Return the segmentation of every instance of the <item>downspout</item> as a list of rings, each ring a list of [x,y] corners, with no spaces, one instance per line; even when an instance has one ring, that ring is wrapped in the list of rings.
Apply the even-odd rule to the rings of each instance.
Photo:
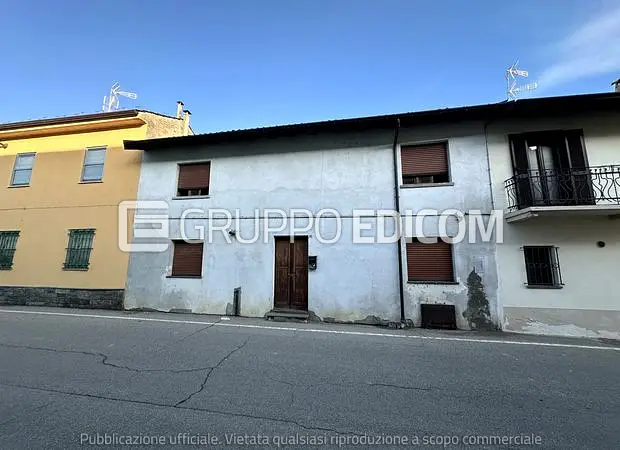
[[[501,281],[500,276],[499,260],[497,246],[497,241],[494,255],[495,263],[495,270],[497,277],[496,302],[496,308],[498,324],[500,331],[505,327],[503,325],[504,319],[503,303],[501,302],[500,293],[501,292],[500,285]],[[488,125],[493,121],[489,119],[485,119],[484,124],[484,128],[485,148],[487,163],[491,205],[491,212],[495,211],[496,204],[494,195],[492,175],[491,172],[491,164],[488,140]]]
[[[490,121],[485,118],[483,130],[484,128],[485,147],[487,164],[487,168],[490,192],[491,208],[493,211],[495,208],[495,203],[493,190],[493,186],[491,172],[491,167],[489,151],[488,140],[488,126]]]
[[[396,124],[393,143],[393,161],[394,183],[394,200],[395,210],[397,213],[397,220],[395,224],[398,235],[397,245],[398,257],[398,271],[400,303],[400,318],[401,324],[405,324],[405,308],[404,297],[402,251],[402,247],[401,243],[402,239],[402,235],[401,231],[402,227],[402,222],[400,216],[400,178],[398,170],[398,156],[397,148],[400,129],[400,120],[398,117]]]

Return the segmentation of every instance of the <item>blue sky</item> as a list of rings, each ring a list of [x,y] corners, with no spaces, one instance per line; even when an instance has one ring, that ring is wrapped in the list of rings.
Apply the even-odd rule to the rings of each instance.
[[[371,115],[501,101],[505,99],[504,71],[518,57],[531,76],[523,82],[540,81],[541,87],[533,96],[545,96],[611,91],[610,82],[620,77],[620,0],[321,0],[137,1],[95,0],[49,1],[5,0],[0,7],[0,39],[1,71],[0,122],[5,122],[100,111],[103,97],[115,80],[125,89],[139,93],[136,101],[121,98],[121,105],[174,114],[176,101],[181,99],[192,112],[192,127],[198,132]]]

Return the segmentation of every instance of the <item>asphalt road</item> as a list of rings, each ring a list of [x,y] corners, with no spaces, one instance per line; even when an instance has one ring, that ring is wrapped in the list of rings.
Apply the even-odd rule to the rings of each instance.
[[[136,447],[139,442],[155,448],[251,448],[253,443],[266,447],[300,448],[306,443],[315,443],[317,448],[354,448],[356,443],[374,443],[373,448],[394,448],[397,442],[421,448],[499,448],[616,449],[620,447],[620,345],[595,341],[420,330],[397,330],[359,326],[279,323],[237,318],[217,322],[220,317],[149,313],[125,313],[36,308],[1,308],[0,313],[0,449],[71,448],[101,443],[117,448]]]

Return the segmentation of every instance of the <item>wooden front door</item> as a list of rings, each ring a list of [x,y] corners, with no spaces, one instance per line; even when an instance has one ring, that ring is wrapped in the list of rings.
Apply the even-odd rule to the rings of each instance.
[[[308,240],[307,236],[295,236],[292,243],[289,236],[282,236],[275,239],[275,276],[274,309],[283,309],[308,311]]]

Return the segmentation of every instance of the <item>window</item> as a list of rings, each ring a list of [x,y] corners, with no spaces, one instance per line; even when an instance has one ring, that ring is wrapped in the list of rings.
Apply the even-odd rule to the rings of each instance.
[[[103,172],[106,153],[106,147],[100,147],[98,148],[92,148],[86,149],[81,179],[84,182],[101,181],[103,176]]]
[[[171,276],[186,277],[202,277],[203,246],[203,242],[193,243],[180,240],[173,241],[174,249]]]
[[[26,153],[22,154],[17,154],[13,171],[11,183],[12,186],[26,186],[30,184],[30,183],[35,156],[35,153]]]
[[[580,128],[573,130],[563,130],[547,131],[510,135],[511,152],[514,175],[510,194],[518,209],[534,206],[586,205],[595,203],[595,192],[591,174],[589,170],[583,138],[583,132]]]
[[[17,240],[19,235],[19,231],[0,231],[0,270],[7,270],[12,268],[14,254],[15,252]]]
[[[210,162],[205,163],[183,164],[179,165],[178,184],[177,196],[193,196],[208,195],[209,191],[210,171]]]
[[[64,269],[69,270],[87,270],[89,267],[89,262],[95,231],[94,229],[74,229],[69,231],[69,239],[64,266]]]
[[[557,248],[552,246],[525,246],[523,249],[524,254],[527,278],[527,285],[534,287],[559,287],[563,285],[561,276]]]
[[[401,146],[401,160],[403,184],[408,185],[423,184],[442,183],[449,182],[447,142],[429,144]]]
[[[438,237],[436,243],[424,243],[414,237],[412,242],[407,242],[406,247],[408,281],[413,282],[449,283],[454,282],[453,263],[453,245],[445,242]]]

